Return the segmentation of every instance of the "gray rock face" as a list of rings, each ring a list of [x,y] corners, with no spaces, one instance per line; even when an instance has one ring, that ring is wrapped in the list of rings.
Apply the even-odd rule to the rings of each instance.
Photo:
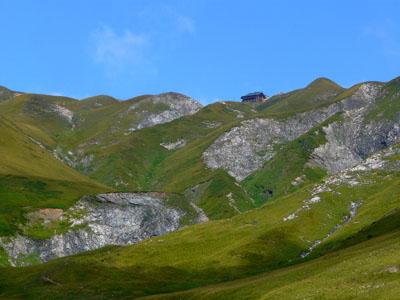
[[[66,154],[64,151],[60,146],[57,146],[55,150],[52,151],[52,154],[59,160],[73,168],[75,168],[79,167],[85,170],[87,170],[90,164],[94,158],[94,155],[85,153],[83,150],[78,150],[77,152],[69,151]]]
[[[168,150],[171,150],[178,149],[182,148],[186,146],[186,141],[182,139],[180,139],[175,142],[172,142],[168,143],[168,142],[161,143],[159,144]]]
[[[61,118],[65,120],[70,124],[73,125],[73,119],[74,113],[68,109],[64,107],[57,104],[49,104],[49,108],[48,108],[47,112],[54,113],[56,113]]]
[[[362,124],[363,116],[373,104],[382,86],[381,84],[367,83],[360,86],[358,90],[351,96],[322,109],[313,110],[298,114],[286,119],[258,118],[242,121],[239,127],[235,127],[222,135],[203,153],[203,159],[207,166],[214,170],[220,168],[225,170],[239,182],[252,173],[258,170],[276,154],[276,145],[282,144],[288,141],[292,141],[335,114],[339,112],[346,112],[346,123],[333,123],[324,129],[327,135],[328,143],[318,148],[313,155],[313,161],[316,165],[324,167],[332,173],[337,172],[358,162],[362,159],[382,148],[382,139],[391,144],[398,140],[399,133],[397,131],[395,122],[391,124],[384,123],[376,124],[371,124],[364,131]],[[394,138],[387,139],[388,135]]]
[[[378,151],[392,145],[400,140],[400,128],[399,123],[400,119],[399,115],[396,120],[385,120],[365,122],[365,117],[370,110],[375,104],[375,99],[380,89],[374,84],[364,85],[351,97],[365,100],[365,105],[358,109],[352,109],[345,112],[343,121],[334,122],[323,128],[326,134],[327,142],[314,150],[312,154],[312,163],[327,169],[329,174],[333,174],[352,166]]]
[[[284,120],[266,119],[257,118],[241,122],[241,126],[232,128],[230,131],[220,136],[203,154],[203,158],[208,167],[214,170],[220,168],[225,170],[238,181],[242,180],[252,173],[260,169],[266,161],[272,158],[276,153],[275,146],[293,140],[341,110],[339,105],[334,105],[325,109],[321,110],[303,113]]]
[[[127,114],[133,111],[139,119],[138,123],[133,124],[129,131],[134,131],[143,128],[165,123],[184,116],[193,114],[202,108],[201,104],[191,98],[181,94],[175,93],[166,93],[150,97],[133,104],[124,114]],[[150,102],[153,104],[164,104],[167,108],[159,112],[156,112],[143,108],[144,104]]]
[[[144,239],[165,234],[180,228],[180,220],[185,214],[176,208],[165,205],[162,200],[166,196],[161,193],[151,192],[147,193],[116,193],[102,194],[92,197],[84,197],[73,207],[67,212],[74,217],[70,219],[72,228],[77,228],[45,240],[36,240],[23,236],[7,238],[0,238],[0,245],[8,254],[12,265],[19,264],[26,265],[31,263],[21,258],[34,256],[41,262],[45,262],[55,258],[61,257],[99,248],[108,245],[125,245],[134,244]]]

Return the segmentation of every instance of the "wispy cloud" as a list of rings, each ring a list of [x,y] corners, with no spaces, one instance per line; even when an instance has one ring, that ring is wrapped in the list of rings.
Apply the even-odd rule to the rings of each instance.
[[[104,66],[111,75],[122,71],[128,68],[140,67],[144,64],[148,63],[148,60],[145,55],[145,50],[149,45],[149,38],[143,34],[134,34],[132,31],[128,30],[118,33],[108,26],[105,26],[92,33],[91,39],[93,44],[93,50],[92,55],[95,62]]]
[[[165,59],[173,48],[178,46],[182,39],[189,35],[193,35],[196,30],[195,21],[191,18],[181,14],[169,6],[153,7],[149,6],[138,13],[137,26],[138,31],[134,31],[130,28],[120,31],[115,30],[112,26],[102,26],[91,33],[90,40],[90,55],[92,56],[93,62],[103,67],[107,74],[111,77],[115,77],[120,73],[126,74],[126,72],[140,74],[153,75],[158,73],[157,63],[161,59]]]

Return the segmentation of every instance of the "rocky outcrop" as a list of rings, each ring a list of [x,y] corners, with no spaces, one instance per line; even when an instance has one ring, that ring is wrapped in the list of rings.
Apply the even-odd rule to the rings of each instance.
[[[160,145],[168,150],[173,150],[182,148],[186,146],[186,141],[182,139],[180,139],[175,142],[168,142],[160,143]]]
[[[94,158],[94,155],[85,153],[83,150],[78,150],[77,153],[70,151],[66,153],[64,151],[59,145],[53,151],[50,147],[46,147],[35,139],[29,135],[30,140],[35,143],[44,150],[52,154],[56,158],[62,162],[73,168],[79,168],[85,170],[87,170],[90,164]]]
[[[191,98],[181,94],[171,92],[149,97],[135,103],[129,107],[127,111],[123,112],[122,116],[133,113],[137,115],[138,121],[128,130],[133,131],[147,127],[165,123],[184,116],[193,114],[202,108],[201,104]]]
[[[382,143],[378,137],[387,136],[393,136],[392,143],[398,140],[398,135],[395,122],[390,126],[384,125],[390,129],[382,131],[383,127],[372,123],[369,129],[361,130],[362,116],[372,106],[383,84],[373,83],[366,83],[361,85],[353,95],[326,107],[297,114],[284,119],[264,118],[258,118],[242,121],[239,126],[233,128],[219,137],[203,154],[203,159],[207,166],[213,170],[220,168],[225,170],[239,182],[252,173],[258,170],[277,153],[277,146],[284,143],[295,139],[338,112],[347,112],[346,120],[351,120],[346,124],[337,122],[325,128],[327,135],[328,143],[317,149],[313,155],[314,163],[325,168],[332,172],[337,172],[358,162],[362,159],[382,148],[378,146]],[[347,136],[346,132],[358,134],[359,138],[357,147],[354,138]],[[360,139],[364,134],[370,134],[369,139]],[[354,118],[360,119],[356,125],[351,123]],[[355,146],[349,148],[350,143]],[[397,132],[391,132],[392,128]]]
[[[68,109],[64,107],[57,104],[49,104],[49,108],[48,108],[47,112],[51,113],[55,113],[59,115],[62,119],[66,120],[69,124],[73,125],[73,119],[74,113]]]
[[[53,155],[59,160],[73,168],[80,168],[81,170],[85,170],[85,172],[84,173],[88,171],[90,165],[94,158],[94,156],[95,155],[86,153],[81,149],[76,152],[70,151],[69,151],[65,153],[63,149],[59,146],[57,146],[55,150],[52,151]]]
[[[365,100],[365,105],[358,109],[353,109],[345,112],[343,120],[332,123],[322,129],[326,134],[327,142],[314,150],[311,156],[311,164],[317,165],[326,169],[331,174],[337,173],[346,168],[353,166],[364,159],[376,152],[394,144],[400,140],[400,128],[399,123],[400,119],[399,115],[395,120],[384,119],[377,121],[376,120],[366,121],[366,117],[371,109],[375,107],[376,103],[375,101],[379,91],[374,84],[364,85],[351,97]]]
[[[276,153],[276,146],[296,138],[309,130],[331,114],[325,117],[321,117],[316,120],[310,118],[306,118],[302,115],[292,117],[283,121],[279,120],[257,118],[241,122],[240,126],[232,128],[230,131],[220,136],[203,154],[203,158],[208,167],[214,170],[220,168],[225,170],[239,182],[249,175],[262,167],[265,162],[273,157]]]
[[[24,236],[0,238],[0,246],[7,252],[11,265],[28,265],[33,261],[26,258],[33,258],[38,262],[45,262],[55,258],[61,257],[99,248],[108,245],[125,245],[134,244],[144,239],[165,234],[181,227],[180,222],[185,213],[179,209],[166,204],[175,194],[150,192],[146,193],[115,193],[101,194],[91,197],[84,197],[65,213],[57,216],[68,220],[72,229],[62,234],[57,235],[45,240],[37,240]]]

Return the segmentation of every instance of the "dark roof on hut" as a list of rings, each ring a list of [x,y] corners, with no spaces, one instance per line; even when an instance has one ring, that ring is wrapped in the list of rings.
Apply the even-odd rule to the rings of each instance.
[[[264,95],[264,93],[262,92],[252,92],[254,93],[249,93],[243,96],[243,97],[252,96]]]

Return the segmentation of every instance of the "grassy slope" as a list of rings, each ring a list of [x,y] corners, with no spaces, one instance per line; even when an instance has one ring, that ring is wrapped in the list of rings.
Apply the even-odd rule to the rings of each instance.
[[[245,182],[244,186],[258,206],[271,197],[265,191],[270,190],[275,193],[273,199],[289,192],[290,183],[305,170],[307,177],[303,185],[311,182],[315,182],[326,174],[322,170],[312,169],[305,167],[310,151],[325,141],[321,126],[310,133],[286,145],[272,161],[268,163],[261,171],[250,176]],[[235,126],[241,125],[239,120],[228,124],[218,130],[213,131],[207,135],[175,153],[167,158],[160,164],[155,173],[155,179],[159,186],[167,190],[183,190],[196,185],[200,182],[205,182],[212,177],[213,172],[205,166],[202,160],[202,154],[214,141],[219,135]],[[299,111],[303,111],[329,103],[333,97],[347,91],[328,79],[322,78],[316,80],[304,89],[299,90],[283,95],[274,96],[266,102],[256,107],[258,114],[249,115],[250,118],[255,117],[286,118]],[[214,214],[206,206],[199,204],[209,214]],[[213,201],[224,203],[226,197],[222,197]],[[322,134],[318,137],[314,136],[316,131]],[[248,195],[244,194],[248,203]],[[325,96],[328,90],[329,97]],[[331,121],[337,120],[335,116]]]
[[[199,288],[183,292],[145,297],[140,299],[305,299],[398,299],[400,279],[398,273],[390,273],[389,268],[400,264],[398,256],[400,241],[400,233],[398,232],[387,234],[352,247],[326,255],[316,260],[239,280]],[[52,278],[53,272],[45,267],[28,276],[25,269],[12,272],[12,277],[0,282],[0,292],[3,287],[2,296],[8,299],[44,299],[54,297],[58,299],[85,299],[104,297],[108,299],[132,299],[140,292],[131,285],[131,292],[122,296],[117,288],[111,290],[107,293],[96,287],[91,287],[90,293],[88,284],[83,284],[74,291],[65,287],[58,287],[41,279],[41,274]],[[80,269],[80,271],[106,271],[92,266]],[[129,272],[121,272],[121,281],[127,280]],[[106,280],[120,278],[113,271]],[[134,282],[130,281],[122,287],[126,288]],[[86,282],[85,273],[82,273],[82,282]],[[78,275],[77,271],[72,277]],[[22,276],[16,276],[19,272]]]
[[[30,135],[41,142],[42,144],[47,145],[52,148],[55,148],[58,138],[73,127],[65,119],[60,118],[58,114],[49,111],[52,105],[61,105],[66,107],[69,109],[76,109],[77,105],[77,100],[71,98],[51,96],[31,94],[23,94],[10,100],[2,102],[0,105],[0,114],[14,121],[25,133]]]
[[[128,130],[129,126],[127,123],[125,126],[119,126],[118,130],[110,130],[114,127],[121,121],[118,117],[118,115],[127,110],[133,103],[146,99],[150,95],[142,95],[144,96],[139,96],[126,101],[119,102],[98,108],[96,108],[86,111],[79,110],[75,113],[80,120],[73,132],[71,132],[58,141],[63,145],[75,150],[80,144],[98,140],[103,143],[106,144],[112,140],[123,136],[124,130]],[[80,103],[79,101],[80,107],[86,107],[86,103]]]
[[[309,262],[240,280],[196,289],[184,292],[139,298],[142,299],[255,299],[356,299],[397,299],[400,292],[400,276],[396,273],[389,271],[394,267],[399,267],[400,263],[398,255],[400,248],[400,231],[398,227],[396,232],[387,234],[330,254]]]
[[[15,123],[4,118],[0,120],[0,134],[2,138],[0,144],[0,236],[14,234],[17,230],[17,224],[26,222],[23,216],[25,212],[38,208],[49,207],[67,208],[82,196],[86,194],[92,194],[111,190],[111,189],[86,177],[62,163],[46,150],[42,148],[30,139]]]
[[[213,126],[223,126],[240,119],[239,113],[246,117],[256,113],[251,106],[238,103],[229,103],[225,105],[220,103],[213,104],[203,109],[197,114],[151,128],[146,128],[128,135],[124,134],[130,127],[137,114],[133,113],[120,117],[133,104],[138,103],[149,96],[141,96],[122,102],[112,103],[107,106],[86,111],[82,108],[89,102],[98,101],[98,96],[82,102],[69,98],[28,94],[24,94],[4,103],[0,107],[0,111],[3,115],[12,116],[16,124],[25,134],[33,137],[49,149],[54,149],[59,144],[67,155],[68,149],[76,152],[84,149],[85,153],[94,155],[94,160],[89,168],[80,170],[93,179],[120,190],[152,190],[157,189],[173,191],[167,187],[154,183],[154,178],[158,167],[165,158],[172,154],[177,150],[168,150],[161,146],[161,142],[174,142],[183,138],[188,144],[218,129]],[[215,179],[209,188],[199,200],[200,204],[206,206],[212,218],[218,218],[230,216],[237,213],[230,204],[226,196],[232,189],[234,198],[238,199],[237,207],[242,211],[254,208],[249,198],[240,187],[234,186],[234,180],[224,172],[214,172]],[[51,112],[51,104],[61,105],[75,112],[74,120],[76,125],[73,131],[70,124],[56,113]],[[166,108],[144,102],[137,109],[157,112]],[[27,173],[42,177],[47,171],[43,169],[41,174],[37,169]],[[215,195],[218,200],[213,203],[215,197],[211,193],[218,187],[222,187],[219,195]],[[173,190],[184,193],[186,187]],[[10,145],[5,151],[9,152],[14,147]],[[29,163],[25,162],[21,165],[30,167]],[[10,161],[10,165],[15,166],[15,161]],[[57,170],[57,174],[65,174]],[[200,183],[204,177],[194,184]]]
[[[115,188],[124,190],[135,189],[151,189],[155,187],[163,190],[184,192],[188,188],[208,180],[212,177],[216,177],[218,182],[223,181],[228,184],[225,190],[238,189],[235,195],[244,211],[252,207],[249,197],[242,191],[235,186],[233,180],[224,179],[230,176],[221,172],[210,172],[202,162],[201,154],[222,131],[218,128],[207,128],[206,122],[213,123],[220,123],[227,130],[234,125],[239,119],[236,115],[238,111],[243,113],[245,118],[256,114],[252,106],[235,103],[229,103],[225,105],[217,103],[202,109],[199,113],[176,120],[170,123],[138,131],[126,137],[123,133],[129,128],[133,116],[127,116],[128,120],[118,120],[119,130],[109,130],[116,124],[117,116],[135,101],[139,101],[144,97],[131,100],[88,111],[78,111],[77,119],[85,120],[77,124],[73,133],[65,123],[54,135],[56,142],[61,144],[63,148],[77,151],[83,147],[87,153],[93,154],[95,158],[88,170],[82,170],[92,178]],[[283,102],[295,109],[305,108],[320,95],[329,90],[339,91],[341,88],[327,79],[318,79],[305,88],[294,93],[290,97],[283,100],[267,102],[281,107]],[[214,200],[207,191],[202,198],[216,201],[212,204],[207,201],[200,201],[200,205],[216,218],[232,215],[235,211],[228,203],[226,195],[219,194]],[[173,142],[183,138],[190,144],[183,149],[175,151],[169,151],[160,146],[160,142]],[[76,105],[72,100],[67,107],[73,110],[77,110]],[[280,109],[273,109],[266,114],[273,114]],[[43,144],[51,146],[52,140]],[[305,98],[314,96],[311,102]],[[57,97],[53,97],[52,101],[60,101]],[[43,128],[34,124],[33,128]],[[40,135],[38,140],[45,141]]]
[[[61,144],[63,148],[77,151],[83,148],[86,153],[94,155],[92,165],[87,169],[78,169],[98,181],[120,190],[149,190],[156,189],[191,194],[186,191],[199,184],[201,192],[197,192],[193,195],[199,206],[203,208],[212,220],[231,216],[237,213],[227,197],[231,191],[239,210],[244,211],[254,208],[250,198],[235,182],[229,175],[222,171],[211,172],[203,163],[201,155],[222,132],[238,124],[237,112],[242,112],[246,118],[257,115],[252,106],[235,103],[222,104],[218,103],[207,106],[194,115],[185,117],[166,124],[144,129],[128,135],[123,135],[133,120],[129,115],[122,120],[117,117],[134,103],[138,103],[149,96],[138,97],[127,101],[114,103],[113,98],[100,96],[90,98],[80,102],[69,98],[27,94],[17,97],[1,108],[5,113],[17,115],[18,125],[46,146],[54,148],[56,144]],[[319,170],[304,169],[310,145],[317,146],[314,136],[310,135],[286,145],[282,151],[258,173],[250,176],[244,186],[260,205],[270,193],[263,193],[267,190],[274,192],[273,199],[293,190],[290,186],[290,182],[303,171],[307,171],[305,183],[313,182],[325,174]],[[327,91],[342,91],[343,89],[327,79],[318,79],[305,88],[282,96],[277,100],[271,99],[261,116],[273,116],[280,111],[280,107],[290,107],[296,110],[306,109]],[[45,111],[46,103],[55,103],[63,105],[76,112],[77,127],[72,132],[70,124],[56,116]],[[185,139],[189,145],[182,149],[170,151],[159,145],[163,142],[174,142],[180,139]],[[94,101],[106,102],[105,107],[85,111],[81,108]],[[208,128],[211,123],[219,123],[220,128]],[[163,108],[146,106],[147,109],[156,111]],[[318,99],[320,104],[332,96]],[[288,164],[286,157],[292,158]],[[281,167],[285,160],[285,168]],[[283,173],[277,171],[285,169]],[[114,129],[116,124],[119,130]]]
[[[257,108],[261,111],[263,110],[272,113],[278,113],[295,111],[310,108],[328,103],[337,95],[346,90],[327,78],[318,78],[311,83],[305,88],[293,91],[289,93],[275,96]]]
[[[322,288],[328,282],[344,283],[339,278],[346,278],[345,283],[354,279],[349,269],[362,273],[371,270],[356,287],[359,288],[371,279],[376,270],[381,270],[395,264],[399,265],[397,251],[399,236],[385,242],[385,236],[373,243],[367,241],[364,246],[356,246],[347,252],[345,248],[341,254],[333,253],[320,259],[327,267],[317,268],[320,264],[312,259],[330,251],[337,245],[342,244],[342,248],[350,247],[349,236],[354,244],[398,229],[398,219],[394,217],[379,221],[400,208],[400,179],[397,171],[376,170],[368,173],[359,173],[358,181],[366,184],[353,187],[344,183],[330,192],[320,194],[322,201],[310,205],[310,209],[297,213],[297,218],[282,223],[282,218],[302,207],[304,199],[312,199],[309,185],[287,196],[268,202],[260,208],[237,216],[230,220],[216,221],[195,225],[167,235],[142,242],[135,246],[119,247],[109,247],[32,267],[12,269],[0,273],[0,290],[4,291],[2,297],[47,299],[45,298],[72,299],[79,298],[94,299],[100,295],[106,298],[132,298],[154,294],[173,292],[232,280],[281,269],[265,275],[265,280],[255,281],[265,287],[257,290],[251,284],[247,287],[249,292],[253,287],[255,295],[266,293],[295,297],[286,286],[301,287],[296,279],[303,278],[322,292],[332,292]],[[316,240],[321,240],[347,216],[351,201],[362,203],[355,218],[315,248],[312,254],[305,259],[299,257]],[[240,300],[244,295],[234,282],[215,288],[207,288],[211,293],[232,286],[232,297],[237,293]],[[381,254],[381,258],[367,259],[364,250],[367,246]],[[359,263],[355,267],[342,264],[340,256]],[[63,285],[59,286],[42,279],[42,274]],[[354,295],[349,282],[344,296]],[[307,263],[284,270],[283,268],[303,261]],[[203,290],[190,291],[195,299]],[[388,276],[385,272],[381,278],[388,283]],[[329,266],[335,266],[332,274]],[[304,289],[303,293],[309,293],[310,289]],[[270,285],[269,277],[275,284]],[[252,278],[244,280],[251,283]],[[288,278],[286,282],[282,274]]]
[[[257,172],[252,174],[241,183],[258,205],[270,199],[274,199],[283,195],[294,191],[306,184],[315,182],[326,174],[322,169],[311,169],[306,165],[309,160],[309,156],[314,149],[325,142],[324,134],[322,127],[331,122],[337,121],[340,117],[336,115],[313,129],[301,137],[283,146],[277,155],[265,164],[262,169]],[[378,105],[369,112],[365,119],[367,123],[373,120],[388,119],[394,119],[400,109],[398,98],[399,98],[399,85],[400,79],[397,78],[384,85],[383,91],[377,101]],[[274,114],[274,107],[279,106],[292,97],[295,99],[302,99],[306,106],[308,102],[302,96],[308,88],[313,86],[317,83],[317,89],[313,91],[309,90],[308,93],[317,94],[321,91],[318,86],[325,82],[329,87],[329,82],[324,79],[319,79],[310,84],[306,89],[294,91],[288,94],[278,96],[279,102],[263,109],[265,115],[277,118],[285,118],[285,113]],[[337,89],[342,91],[334,97],[330,97],[329,101],[323,101],[318,105],[313,107],[324,107],[334,102],[338,102],[352,96],[363,83],[359,83],[348,89]],[[291,183],[295,178],[304,174],[302,179],[304,183],[294,187]],[[286,115],[291,115],[290,109]],[[383,83],[375,82],[375,83],[383,85]],[[304,110],[304,106],[300,109]]]
[[[390,214],[383,217],[334,247],[323,257],[290,267],[244,279],[221,284],[208,286],[188,291],[141,298],[144,299],[277,299],[364,299],[396,299],[400,293],[400,277],[393,267],[400,268],[400,261],[398,254],[400,247],[400,210],[395,210]]]
[[[107,96],[98,96],[85,99],[81,101],[72,98],[34,94],[23,94],[0,104],[0,113],[11,118],[17,123],[30,129],[34,128],[43,131],[53,142],[53,144],[48,146],[54,147],[54,143],[60,143],[64,142],[64,146],[72,147],[94,138],[98,135],[107,133],[115,120],[115,115],[125,110],[133,103],[148,97],[148,95],[141,96],[122,102]],[[55,104],[66,108],[75,113],[73,120],[76,125],[76,129],[72,130],[72,124],[51,110],[51,105]],[[93,105],[97,102],[105,106],[98,108]],[[48,140],[41,140],[44,136],[38,136],[38,140],[44,143]]]
[[[313,149],[326,141],[322,126],[338,120],[341,116],[337,115],[294,141],[287,143],[272,160],[267,162],[261,170],[249,176],[242,184],[248,193],[255,201],[257,206],[270,199],[274,199],[283,195],[294,191],[307,184],[315,182],[326,175],[325,170],[307,167],[306,164],[309,160],[309,156]],[[155,179],[161,187],[170,190],[185,189],[193,186],[200,182],[205,182],[211,178],[212,171],[206,168],[202,160],[202,154],[219,135],[240,124],[237,120],[216,131],[214,131],[181,150],[168,157],[160,164],[155,173]],[[268,101],[255,108],[261,112],[250,117],[265,117],[282,119],[290,116],[294,113],[328,105],[335,101],[340,101],[352,95],[360,85],[345,90],[328,79],[322,78],[316,80],[304,89],[294,91],[290,93],[273,97]],[[304,182],[296,187],[291,185],[292,180],[304,174]],[[205,206],[199,205],[209,214],[214,214]],[[223,196],[219,201],[224,204]]]
[[[208,140],[203,145],[210,144],[218,135],[224,125],[233,123],[238,119],[236,110],[242,112],[246,117],[255,113],[250,106],[234,103],[225,104],[217,103],[201,109],[198,113],[175,120],[171,122],[139,130],[128,135],[113,136],[109,138],[119,142],[114,144],[110,141],[108,147],[103,144],[92,146],[90,152],[98,158],[94,163],[96,166],[89,176],[94,179],[119,189],[152,190],[156,189],[184,193],[186,189],[215,177],[216,179],[207,191],[201,196],[200,205],[209,206],[207,209],[212,218],[217,217],[226,217],[237,213],[230,205],[226,196],[232,189],[239,199],[245,199],[238,204],[244,211],[253,207],[248,197],[241,189],[234,184],[234,180],[224,172],[208,172],[200,157],[205,146],[197,147],[197,141]],[[168,150],[161,146],[160,143],[169,143],[184,139],[188,144],[184,149]],[[221,180],[224,183],[219,195],[211,195],[210,191],[217,185],[221,186]],[[116,186],[115,181],[117,177],[128,184]],[[175,183],[167,184],[164,179],[171,176]],[[183,167],[187,171],[188,179],[182,172]],[[200,164],[200,168],[193,167],[191,163]],[[210,124],[220,126],[217,128],[210,128]],[[212,203],[204,203],[218,199],[222,200]],[[195,179],[191,174],[197,172]],[[170,169],[171,172],[165,175]]]
[[[0,86],[0,102],[1,102],[9,99],[14,96],[13,95],[14,93],[10,90],[2,86]]]
[[[368,123],[372,121],[378,121],[383,119],[390,120],[395,120],[399,113],[400,109],[400,77],[399,77],[392,80],[386,84],[381,94],[378,98],[378,105],[374,109],[370,111],[365,120]]]
[[[8,236],[16,234],[18,232],[22,233],[19,226],[27,222],[25,215],[27,212],[42,208],[57,208],[66,209],[71,206],[84,195],[88,195],[111,191],[111,189],[95,182],[85,181],[81,181],[72,178],[69,180],[57,180],[34,176],[24,176],[6,175],[0,174],[0,236]],[[36,228],[32,234],[35,234],[45,228]]]
[[[80,145],[93,141],[99,141],[101,143],[85,146],[85,151],[94,155],[93,169],[89,172],[90,177],[121,190],[152,190],[156,188],[173,191],[153,183],[153,179],[157,168],[164,159],[175,152],[160,146],[160,142],[174,142],[179,139],[184,139],[189,143],[219,129],[210,127],[217,125],[222,126],[238,119],[237,113],[249,116],[255,113],[251,106],[238,103],[229,103],[225,105],[218,103],[206,107],[197,114],[151,128],[146,128],[127,136],[122,133],[130,127],[130,122],[119,119],[118,115],[127,110],[128,107],[148,97],[144,96],[86,111],[82,109],[87,103],[100,100],[96,97],[80,102],[70,98],[28,94],[24,94],[2,104],[0,111],[3,115],[13,116],[15,120],[14,127],[18,129],[18,136],[13,132],[8,133],[11,139],[20,138],[21,140],[14,143],[5,143],[0,150],[6,155],[13,153],[12,157],[8,156],[0,167],[3,174],[25,175],[28,187],[31,181],[39,180],[49,187],[55,185],[41,178],[37,179],[32,177],[43,177],[49,179],[80,182],[89,180],[62,164],[46,151],[27,138],[27,134],[40,141],[47,149],[53,149],[59,144],[65,149],[80,150]],[[238,213],[230,204],[227,195],[230,191],[237,202],[236,206],[242,212],[254,207],[249,198],[226,172],[218,171],[208,175],[207,179],[212,178],[212,182],[198,198],[198,204],[205,207],[211,218],[224,218]],[[82,194],[102,190],[106,187],[89,190],[83,186],[79,188],[80,192],[66,195],[66,190],[57,186],[54,190],[59,192],[59,197],[54,198],[49,202],[41,193],[47,194],[47,189],[40,192],[34,201],[26,201],[32,193],[18,193],[20,207],[27,206],[34,208],[45,207],[45,203],[55,206],[69,206]],[[74,131],[68,122],[49,110],[50,104],[58,104],[76,112],[77,124]],[[6,211],[9,216],[3,224],[5,228],[3,235],[16,231],[15,224],[21,220],[21,213],[16,215],[18,208],[17,201]],[[145,109],[158,111],[159,107],[149,107],[146,103]],[[128,186],[115,184],[117,181],[128,182]],[[173,190],[184,194],[186,187]],[[111,131],[118,121],[119,130]],[[42,165],[51,165],[51,168],[43,168]],[[7,136],[5,125],[3,136]],[[65,201],[58,201],[64,196]],[[202,177],[194,185],[202,181]],[[10,196],[6,201],[11,202]]]
[[[238,120],[226,111],[226,106],[218,103],[203,109],[204,117],[199,114],[187,118],[190,120],[179,119],[175,122],[184,122],[191,125],[190,127],[184,126],[185,130],[189,129],[189,132],[197,132],[202,129],[205,135],[195,140],[185,147],[172,153],[161,162],[155,170],[152,178],[153,184],[157,187],[167,191],[176,191],[183,192],[200,184],[201,193],[196,196],[197,203],[211,219],[218,219],[231,216],[238,213],[229,203],[228,194],[232,192],[233,198],[237,200],[238,207],[240,211],[246,211],[254,207],[249,196],[237,185],[234,179],[223,170],[219,170],[213,171],[207,168],[202,159],[202,154],[214,141],[217,137],[225,131],[238,124]],[[189,119],[201,117],[208,121],[217,121],[227,125],[214,129],[210,130],[199,121],[195,122]],[[239,105],[235,109],[248,109],[248,106]],[[198,130],[194,130],[195,124],[200,124]],[[221,119],[223,115],[227,119]]]
[[[34,176],[47,178],[57,180],[64,180],[90,182],[93,183],[93,181],[67,166],[55,158],[48,150],[44,149],[30,139],[20,127],[15,123],[3,117],[0,121],[0,134],[2,138],[0,142],[0,174],[7,174],[27,176]]]
[[[357,234],[399,206],[400,183],[395,173],[380,172],[366,176],[365,180],[373,179],[376,183],[363,186],[356,189],[344,186],[339,189],[340,194],[325,194],[322,201],[289,222],[281,223],[282,218],[302,205],[302,200],[311,197],[307,186],[285,197],[270,201],[261,208],[225,221],[217,221],[188,228],[151,241],[145,241],[136,246],[124,247],[111,247],[33,267],[21,269],[12,269],[8,272],[0,272],[0,292],[3,297],[12,296],[18,298],[32,297],[39,298],[57,297],[64,299],[83,297],[90,299],[102,294],[109,298],[143,296],[155,293],[171,292],[243,277],[279,268],[300,261],[299,256],[315,239],[321,239],[348,214],[348,208],[351,201],[364,201],[356,218],[315,249],[309,259],[327,252],[353,235],[353,244],[366,239],[372,234]],[[225,193],[237,187],[231,177],[224,172],[207,170],[201,160],[201,154],[219,134],[237,124],[237,119],[228,116],[222,128],[206,129],[201,126],[200,138],[193,137],[188,146],[180,150],[168,151],[160,147],[147,162],[145,177],[141,180],[145,187],[159,186],[167,190],[179,190],[183,192],[194,184],[200,183],[202,195],[197,202],[211,215],[224,209],[219,201],[229,208]],[[302,289],[295,281],[304,271],[289,273],[297,267],[290,267],[287,282],[278,276],[280,271],[259,276],[268,279],[255,281],[263,286],[259,290],[253,285],[240,284],[238,289],[231,283],[198,291],[190,291],[195,299],[204,292],[207,298],[214,293],[221,298],[220,289],[231,296],[240,298],[244,295],[262,296],[267,295],[272,297],[275,290],[280,297],[291,297],[288,287]],[[135,154],[138,158],[149,149],[148,145],[155,146],[166,133],[175,138],[187,136],[195,130],[193,126],[186,132],[187,122],[192,123],[190,117],[197,118],[199,114],[138,132],[128,138],[125,144],[127,155],[131,155],[130,142],[137,146],[141,139],[142,149]],[[319,273],[314,277],[318,269],[312,260],[303,265],[310,274],[309,281],[322,291],[322,287],[335,275],[335,281],[342,272],[346,275],[347,267],[334,259],[336,254],[326,264],[337,266],[336,273]],[[314,145],[312,137],[306,135],[286,149],[295,158],[302,157],[304,141]],[[386,242],[375,241],[376,248],[389,249],[398,241],[397,237]],[[366,262],[361,251],[367,246],[359,247],[360,252],[351,257],[361,265]],[[38,194],[38,185],[29,179],[26,186],[32,189],[32,194]],[[42,279],[43,274],[64,285],[58,286]],[[348,297],[353,294],[350,286],[342,295]],[[385,260],[376,259],[372,264],[381,266]],[[239,196],[234,193],[234,198],[246,197],[238,187]],[[111,162],[109,167],[112,171],[119,164]],[[341,253],[350,259],[353,251]],[[395,222],[396,218],[392,220],[385,219],[385,224]],[[379,235],[386,233],[386,229],[374,234]],[[359,268],[361,274],[369,269]],[[216,116],[221,112],[211,110]],[[123,169],[125,161],[119,160]],[[276,285],[268,285],[271,279]],[[25,286],[27,290],[21,290],[20,286]],[[316,233],[316,227],[323,229]],[[366,281],[373,277],[366,276]],[[320,280],[321,274],[326,277]],[[329,213],[332,218],[325,217]]]
[[[83,110],[90,110],[114,104],[120,102],[120,100],[119,100],[107,95],[100,95],[96,96],[90,97],[80,100],[79,105],[80,109]]]

